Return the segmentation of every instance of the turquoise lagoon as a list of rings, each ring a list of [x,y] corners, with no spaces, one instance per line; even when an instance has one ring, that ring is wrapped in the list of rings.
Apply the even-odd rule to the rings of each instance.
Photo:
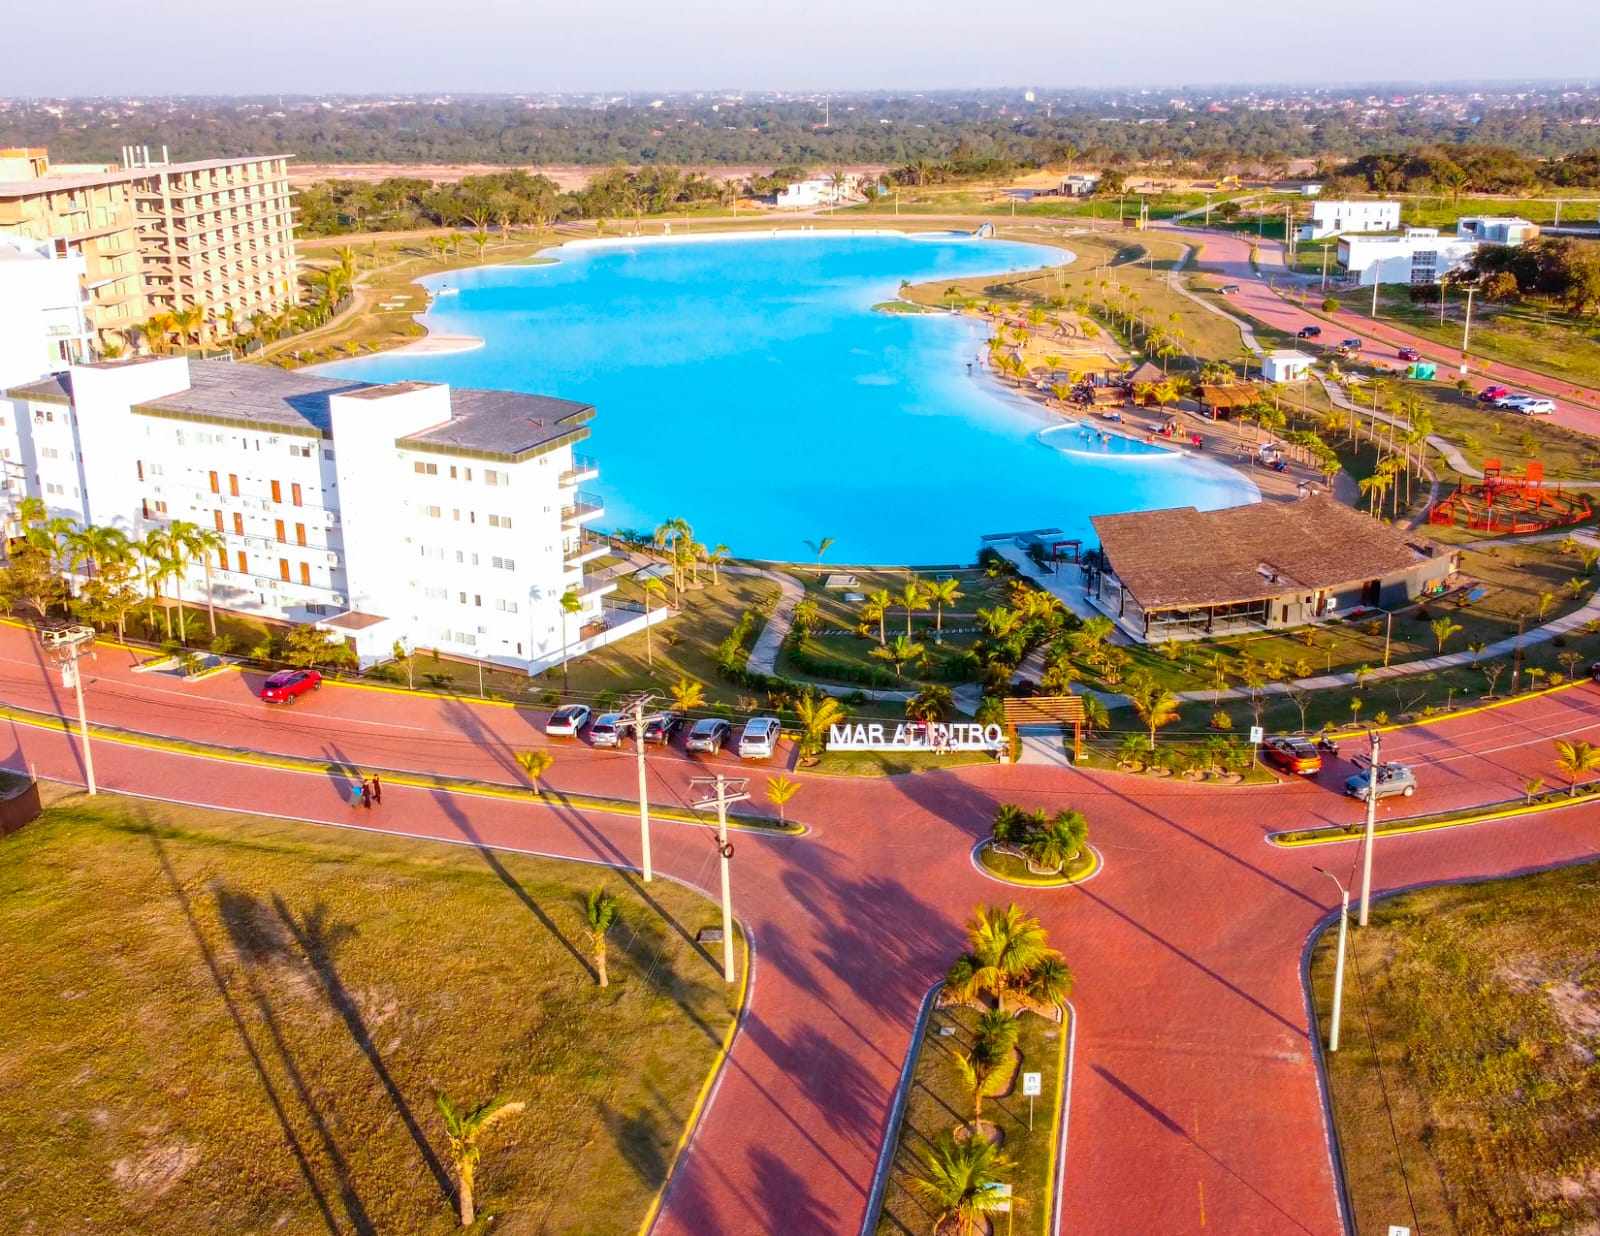
[[[1258,499],[1254,485],[1226,465],[1069,425],[999,385],[978,364],[986,329],[950,314],[884,314],[871,306],[894,297],[900,284],[1060,265],[1061,249],[946,234],[786,232],[707,238],[577,243],[550,250],[551,264],[459,270],[427,281],[439,295],[424,320],[432,331],[481,337],[483,348],[448,354],[401,353],[327,365],[322,372],[377,382],[410,378],[548,394],[593,403],[598,410],[585,451],[599,458],[606,528],[650,529],[665,518],[684,516],[705,544],[725,543],[739,557],[809,559],[808,539],[834,538],[828,561],[857,564],[970,563],[985,533],[1052,527],[1091,538],[1090,515],[1180,505],[1214,508]]]

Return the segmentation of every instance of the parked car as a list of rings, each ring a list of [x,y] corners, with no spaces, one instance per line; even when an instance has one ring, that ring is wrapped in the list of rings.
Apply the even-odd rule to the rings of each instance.
[[[615,712],[609,712],[599,716],[592,724],[589,731],[590,743],[596,747],[616,747],[631,731],[631,724],[628,719]]]
[[[1263,761],[1289,774],[1313,776],[1320,772],[1322,765],[1321,754],[1313,743],[1303,737],[1293,736],[1275,736],[1267,739],[1262,745],[1261,754]]]
[[[575,737],[580,734],[591,718],[591,709],[587,706],[578,704],[560,706],[550,716],[545,727],[545,733],[550,736],[564,736]]]
[[[1230,283],[1219,286],[1218,293],[1225,296],[1238,294],[1241,289],[1240,285],[1235,283]]]
[[[1600,662],[1596,662],[1590,666],[1590,673],[1592,678],[1595,682],[1600,683]]]
[[[1349,337],[1342,340],[1338,346],[1340,351],[1346,353],[1356,353],[1361,351],[1363,347],[1363,341],[1358,337]]]
[[[1547,398],[1537,397],[1526,397],[1514,405],[1511,410],[1523,415],[1531,416],[1542,415],[1551,415],[1555,413],[1556,407],[1555,402]]]
[[[1495,408],[1507,410],[1515,410],[1518,405],[1531,397],[1524,394],[1509,392],[1492,399],[1491,404]]]
[[[1387,763],[1379,766],[1375,788],[1370,785],[1370,771],[1364,770],[1349,776],[1345,783],[1345,791],[1347,795],[1366,801],[1370,789],[1375,789],[1376,797],[1380,800],[1394,796],[1412,797],[1416,790],[1416,781],[1414,772],[1409,766]]]
[[[1421,360],[1421,354],[1417,349],[1410,347],[1401,347],[1397,349],[1397,355],[1400,360],[1408,362],[1417,362]]]
[[[1494,384],[1484,388],[1478,393],[1477,398],[1479,402],[1490,403],[1512,393],[1505,385]]]
[[[269,676],[261,688],[259,696],[264,702],[292,704],[300,696],[320,688],[322,677],[318,671],[311,669],[282,670]]]
[[[645,723],[644,736],[646,742],[653,742],[667,746],[676,732],[683,727],[685,719],[681,714],[671,713],[659,713],[648,718]]]
[[[1305,339],[1312,339],[1319,338],[1322,333],[1322,327],[1314,325],[1306,325],[1299,329],[1297,333],[1298,338]]]
[[[767,716],[753,718],[746,722],[739,740],[738,753],[741,758],[752,759],[764,759],[773,756],[781,731],[781,726],[778,718]]]
[[[685,748],[689,751],[718,753],[731,734],[732,727],[728,721],[717,718],[702,718],[694,723],[689,732],[685,742]]]

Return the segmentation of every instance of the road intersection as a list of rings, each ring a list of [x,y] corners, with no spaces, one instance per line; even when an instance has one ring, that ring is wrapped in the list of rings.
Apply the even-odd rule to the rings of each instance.
[[[961,922],[977,902],[1017,899],[1039,914],[1077,972],[1078,1037],[1062,1230],[1079,1232],[1340,1231],[1342,1227],[1300,971],[1303,946],[1330,906],[1312,863],[1354,865],[1353,843],[1304,854],[1267,845],[1267,831],[1356,818],[1360,807],[1334,792],[1344,764],[1319,781],[1236,789],[1048,767],[977,766],[881,780],[825,777],[788,769],[803,785],[789,811],[811,828],[803,838],[742,834],[735,844],[735,907],[754,944],[749,1010],[715,1093],[669,1186],[655,1232],[676,1234],[856,1232],[920,999],[959,947]],[[102,648],[86,682],[95,720],[141,732],[328,759],[355,768],[397,768],[519,783],[515,752],[543,744],[541,711],[333,685],[291,709],[270,709],[252,696],[253,675],[230,673],[192,684],[132,673],[130,653]],[[505,847],[630,867],[637,861],[638,825],[621,816],[394,785],[379,814],[355,816],[340,778],[99,742],[95,756],[102,785],[120,791],[492,848]],[[1515,797],[1528,775],[1550,773],[1550,738],[1600,732],[1600,688],[1589,686],[1389,736],[1386,753],[1417,765],[1424,789],[1408,810],[1433,810]],[[1494,875],[1595,855],[1600,808],[1578,807],[1542,816],[1379,842],[1378,887]],[[1000,801],[1083,809],[1107,866],[1091,884],[1063,890],[1015,890],[986,881],[967,858]],[[72,700],[49,675],[28,632],[0,627],[0,701],[64,715]],[[557,790],[629,796],[634,757],[561,739],[548,780]],[[707,889],[715,885],[715,853],[708,830],[663,822],[654,830],[657,869]],[[61,731],[11,723],[5,763],[71,782],[82,780],[75,748]],[[652,797],[681,805],[708,763],[669,750],[649,759]],[[793,762],[786,747],[770,771]]]

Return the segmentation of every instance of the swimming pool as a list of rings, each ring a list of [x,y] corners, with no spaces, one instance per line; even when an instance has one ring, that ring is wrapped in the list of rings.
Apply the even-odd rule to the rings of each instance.
[[[592,441],[582,448],[599,459],[607,527],[649,529],[670,516],[689,519],[698,540],[756,558],[808,559],[807,541],[834,538],[827,560],[842,563],[952,563],[972,560],[984,533],[1050,527],[1087,537],[1090,515],[1186,504],[1210,509],[1256,499],[1255,486],[1227,466],[1120,438],[1116,447],[1064,438],[1059,419],[997,385],[977,364],[986,329],[952,314],[884,314],[871,306],[895,297],[900,280],[918,282],[1060,265],[1062,249],[946,234],[788,232],[686,240],[581,243],[550,251],[552,264],[455,270],[428,282],[457,292],[438,299],[424,320],[433,331],[481,337],[480,349],[439,355],[401,353],[327,365],[321,372],[375,381],[413,378],[550,394],[596,404]]]

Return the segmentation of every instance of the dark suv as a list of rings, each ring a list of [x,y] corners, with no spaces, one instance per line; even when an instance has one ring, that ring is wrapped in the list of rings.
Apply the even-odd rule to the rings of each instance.
[[[704,718],[695,722],[688,734],[685,744],[687,750],[714,754],[719,752],[731,733],[732,726],[728,721],[717,718]]]

